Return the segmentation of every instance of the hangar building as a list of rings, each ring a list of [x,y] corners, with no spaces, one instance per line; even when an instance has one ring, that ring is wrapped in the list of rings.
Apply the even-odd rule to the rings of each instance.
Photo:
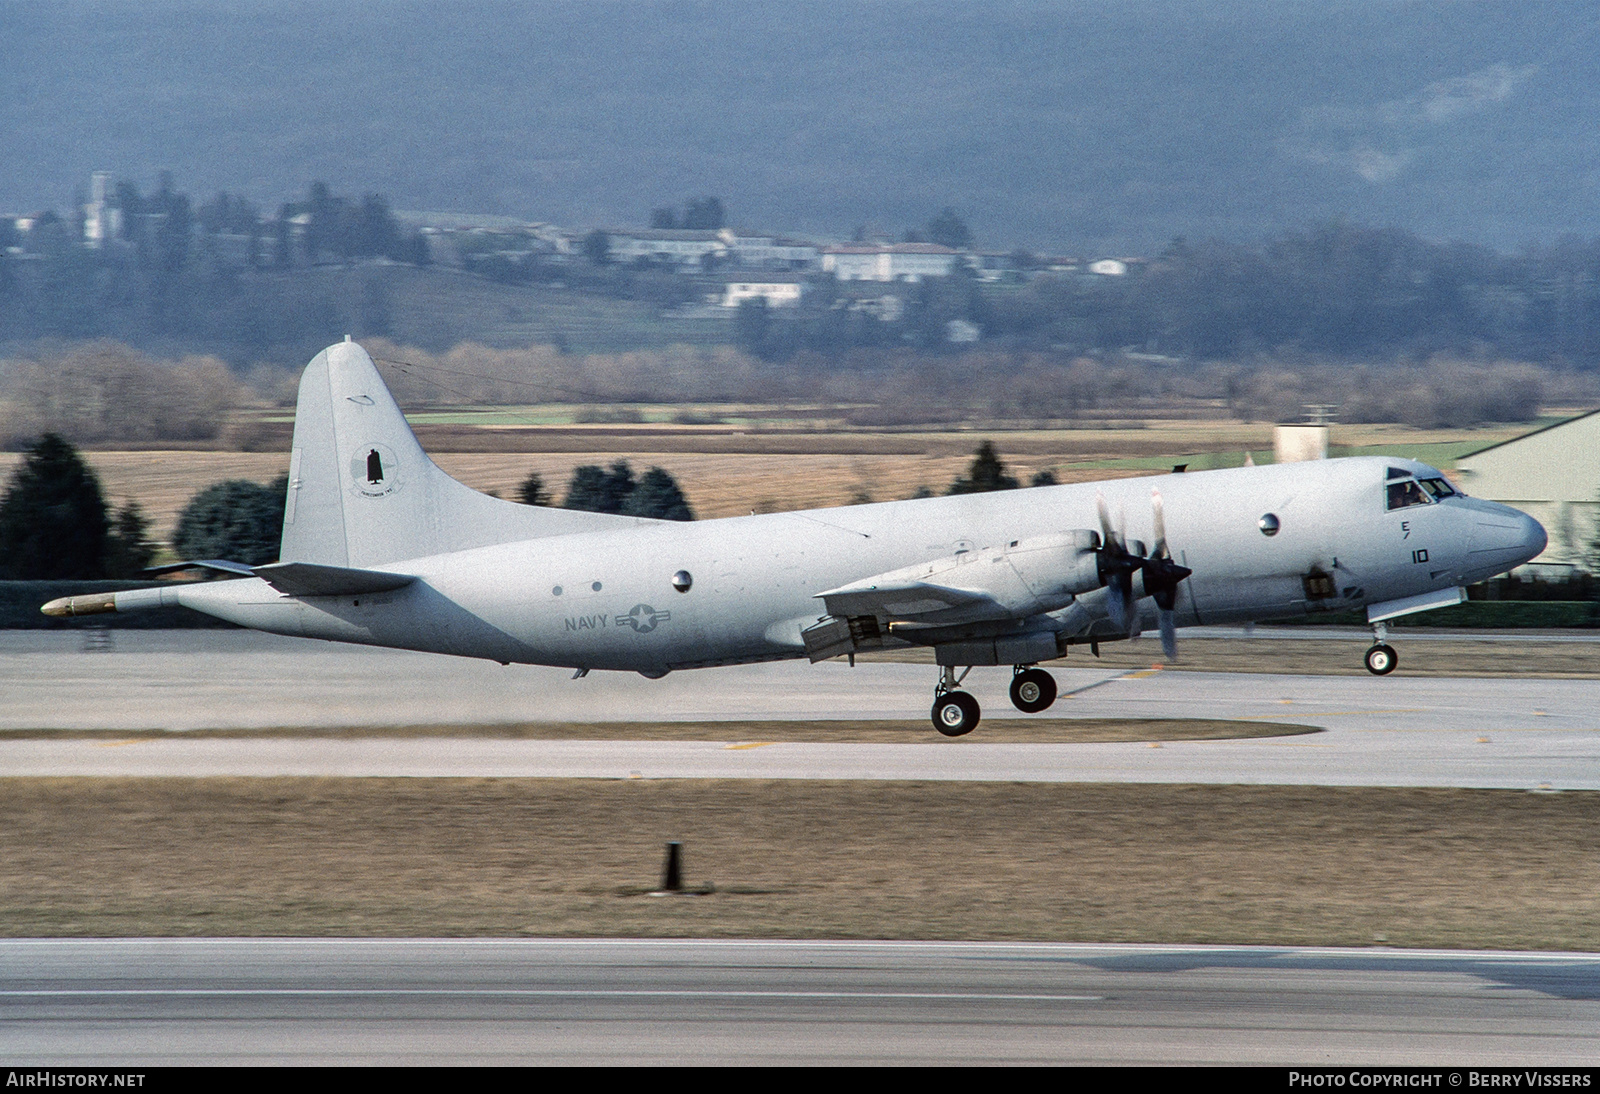
[[[1461,487],[1469,494],[1515,506],[1542,522],[1549,536],[1549,546],[1531,565],[1583,568],[1600,562],[1592,557],[1600,540],[1600,410],[1596,410],[1460,457],[1455,461]]]

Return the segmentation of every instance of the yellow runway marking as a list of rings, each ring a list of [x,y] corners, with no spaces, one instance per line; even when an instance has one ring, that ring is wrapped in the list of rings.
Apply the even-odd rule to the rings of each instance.
[[[124,740],[105,742],[99,742],[97,747],[118,747],[148,743],[150,739],[128,739]]]
[[[1349,711],[1309,711],[1297,712],[1296,716],[1303,717],[1330,716],[1350,716],[1380,714],[1419,713],[1428,713],[1427,708],[1410,708],[1408,709],[1384,709]]]
[[[757,741],[753,742],[741,742],[724,745],[724,750],[748,750],[772,745],[776,743],[771,741]]]

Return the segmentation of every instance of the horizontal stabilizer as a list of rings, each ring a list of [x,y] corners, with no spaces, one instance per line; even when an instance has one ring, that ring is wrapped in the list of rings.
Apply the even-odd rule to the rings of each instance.
[[[388,592],[404,587],[416,581],[415,576],[378,571],[294,562],[280,562],[253,568],[253,575],[262,579],[280,592],[294,596],[334,596]]]
[[[217,559],[183,561],[147,568],[141,571],[141,575],[152,577],[192,569],[206,569],[248,577],[254,576],[254,569],[249,564]]]

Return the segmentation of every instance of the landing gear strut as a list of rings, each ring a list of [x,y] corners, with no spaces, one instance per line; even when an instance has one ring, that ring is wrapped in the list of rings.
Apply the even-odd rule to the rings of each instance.
[[[936,688],[935,699],[932,710],[932,720],[935,727],[941,734],[952,737],[961,736],[971,732],[978,725],[980,718],[980,708],[978,702],[969,694],[958,689],[967,672],[958,677],[953,667],[945,666],[941,668],[940,681]]]
[[[1367,670],[1374,675],[1388,675],[1398,666],[1398,653],[1386,643],[1387,629],[1383,622],[1373,623],[1374,643],[1367,651],[1364,659]]]
[[[1014,667],[1014,674],[1010,687],[1010,698],[1016,709],[1026,713],[1038,713],[1050,707],[1057,697],[1057,687],[1052,675],[1032,665],[1019,665]]]

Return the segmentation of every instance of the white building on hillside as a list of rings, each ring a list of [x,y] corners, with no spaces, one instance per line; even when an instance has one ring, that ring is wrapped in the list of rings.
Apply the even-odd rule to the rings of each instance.
[[[794,307],[800,304],[805,288],[803,280],[798,277],[750,275],[738,280],[730,279],[726,284],[724,292],[718,301],[723,307],[736,307],[744,301],[757,298],[764,299],[769,307]]]
[[[730,244],[731,258],[741,266],[753,269],[773,269],[798,270],[815,269],[819,262],[819,248],[814,244],[802,241],[766,235],[737,234]]]
[[[822,249],[822,270],[833,274],[840,281],[862,280],[887,282],[894,281],[917,282],[926,277],[949,277],[959,253],[939,244],[915,243],[894,244],[847,244],[827,246]]]
[[[704,265],[709,255],[713,262],[726,259],[736,236],[730,229],[707,230],[659,229],[603,229],[609,244],[608,255],[614,262],[627,263],[644,260],[666,265]]]

